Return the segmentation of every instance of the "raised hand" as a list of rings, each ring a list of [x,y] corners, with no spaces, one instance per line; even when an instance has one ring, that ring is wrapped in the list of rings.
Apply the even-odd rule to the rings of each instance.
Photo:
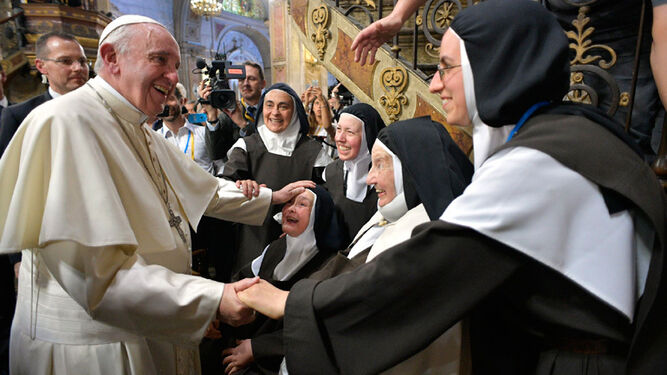
[[[198,96],[204,100],[208,100],[210,95],[212,91],[212,87],[205,84],[205,82],[201,81],[198,87]],[[209,122],[214,121],[218,118],[218,110],[211,105],[202,103],[202,106],[207,115],[207,119]]]
[[[246,120],[243,115],[243,112],[242,107],[239,101],[236,102],[236,107],[232,110],[227,109],[223,109],[224,113],[227,114],[232,121],[241,128],[244,128],[246,125]]]
[[[369,64],[375,63],[375,55],[378,48],[396,34],[400,29],[403,23],[399,17],[393,16],[393,13],[388,16],[377,21],[362,30],[355,38],[350,48],[355,51],[355,62],[360,62],[360,65],[365,65],[367,58],[369,58]]]
[[[285,186],[278,191],[274,191],[272,197],[272,204],[281,204],[287,202],[297,195],[303,192],[307,188],[314,188],[316,184],[312,181],[308,180],[302,180],[293,182]]]
[[[248,306],[272,319],[279,319],[284,316],[286,303],[289,292],[277,288],[265,280],[260,280],[259,282],[239,293],[238,298]]]
[[[240,326],[252,322],[255,317],[253,309],[250,308],[239,300],[237,294],[258,282],[260,278],[256,277],[251,279],[244,279],[234,283],[225,284],[223,294],[219,308],[219,317],[221,321],[232,326]]]
[[[366,62],[367,57],[370,57],[369,64],[375,63],[375,56],[377,49],[400,31],[401,27],[412,13],[418,9],[420,5],[424,4],[426,0],[399,0],[396,4],[393,10],[388,16],[373,23],[361,31],[355,38],[350,48],[355,51],[355,61],[360,63],[363,66]]]

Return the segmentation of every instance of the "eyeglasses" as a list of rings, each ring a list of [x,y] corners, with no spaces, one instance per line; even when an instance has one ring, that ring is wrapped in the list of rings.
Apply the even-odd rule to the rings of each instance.
[[[74,59],[70,57],[62,57],[55,59],[47,58],[43,58],[40,60],[52,61],[65,66],[70,66],[76,62],[77,63],[81,66],[86,66],[88,65],[88,61],[85,57],[81,57],[77,59]]]
[[[448,75],[450,70],[454,68],[461,67],[461,64],[458,65],[448,66],[443,67],[439,65],[437,67],[438,72],[441,80],[442,80]]]

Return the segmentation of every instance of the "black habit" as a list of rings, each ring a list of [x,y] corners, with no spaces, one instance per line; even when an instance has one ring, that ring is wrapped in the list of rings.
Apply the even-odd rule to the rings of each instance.
[[[623,135],[608,119],[599,121],[587,110],[578,111],[558,103],[568,91],[569,69],[567,40],[554,17],[536,2],[525,0],[487,0],[460,12],[449,27],[463,40],[474,82],[476,108],[483,123],[494,127],[522,122],[522,126],[505,148],[523,147],[542,152],[599,187],[610,214],[625,209],[646,220],[654,231],[653,246],[645,288],[630,318],[566,276],[517,250],[467,227],[436,220],[416,228],[411,239],[392,248],[353,271],[325,281],[303,280],[292,287],[285,310],[284,329],[287,367],[291,375],[307,374],[316,368],[319,374],[374,374],[415,354],[462,317],[471,318],[472,373],[545,374],[667,374],[667,303],[665,276],[665,214],[667,199],[652,170],[642,160]],[[540,102],[555,103],[524,121],[524,114]],[[513,192],[489,190],[489,197],[504,198]],[[561,214],[565,218],[579,215],[578,208]],[[509,171],[510,166],[496,163],[497,171]],[[534,176],[522,174],[524,181]]]
[[[320,143],[306,136],[308,129],[308,124],[302,104],[295,92],[287,85],[279,83],[268,89],[262,96],[259,103],[259,112],[256,118],[256,124],[262,116],[262,107],[265,95],[273,89],[279,89],[288,93],[294,99],[295,109],[301,125],[300,137],[291,156],[286,156],[274,154],[268,151],[256,129],[254,134],[243,138],[247,149],[233,148],[225,165],[222,177],[232,180],[252,179],[262,184],[273,190],[279,190],[289,183],[299,180],[320,180],[321,172],[316,170],[315,161],[322,148]],[[280,207],[272,206],[262,226],[238,225],[237,248],[236,258],[233,263],[232,274],[238,272],[241,268],[261,254],[262,250],[272,241],[278,238],[281,233],[280,225],[273,219],[273,215],[280,211]]]

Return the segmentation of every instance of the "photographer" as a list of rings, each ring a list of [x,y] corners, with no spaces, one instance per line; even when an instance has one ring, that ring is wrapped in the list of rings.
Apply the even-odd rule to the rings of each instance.
[[[259,101],[263,90],[266,85],[262,68],[259,64],[249,61],[244,62],[245,70],[245,79],[239,79],[238,81],[241,98],[239,109],[241,110],[240,115],[237,121],[233,121],[230,117],[221,110],[215,108],[209,104],[203,104],[204,111],[207,113],[207,123],[210,124],[220,123],[222,136],[211,138],[207,145],[210,154],[213,159],[221,159],[226,160],[227,153],[231,146],[240,138],[249,135],[253,133],[252,126],[247,126],[253,124]],[[198,93],[201,99],[207,101],[213,88],[202,81],[198,89]]]

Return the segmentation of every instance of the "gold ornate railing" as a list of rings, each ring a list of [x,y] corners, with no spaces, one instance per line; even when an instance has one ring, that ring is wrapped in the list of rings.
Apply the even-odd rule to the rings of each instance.
[[[290,3],[292,19],[304,35],[310,36],[305,46],[310,52],[319,57],[322,64],[360,99],[375,106],[386,120],[391,122],[424,114],[428,114],[445,125],[459,145],[468,153],[471,149],[471,140],[467,130],[447,125],[441,106],[436,97],[428,94],[428,82],[436,70],[440,40],[456,14],[466,6],[476,4],[481,0],[428,0],[406,23],[398,34],[378,51],[375,65],[362,67],[354,62],[349,47],[353,38],[359,30],[390,12],[395,2],[388,2],[368,0],[322,0],[316,1],[294,0]],[[600,106],[612,117],[621,109],[628,114],[615,116],[629,129],[631,124],[643,31],[644,13],[642,9],[634,61],[632,82],[629,88],[622,91],[616,78],[611,72],[617,63],[618,52],[609,46],[595,41],[601,37],[590,17],[591,9],[598,0],[575,3],[563,0],[575,7],[576,16],[571,20],[570,25],[564,25],[564,31],[570,42],[571,58],[571,90],[565,99]],[[663,138],[655,168],[657,174],[667,178],[667,135],[663,130]]]
[[[463,151],[469,154],[473,148],[469,129],[464,129],[447,124],[441,103],[436,95],[429,94],[427,81],[428,75],[419,69],[414,69],[411,63],[401,56],[398,49],[389,47],[378,50],[375,64],[362,66],[354,62],[354,55],[350,48],[353,38],[364,24],[355,19],[361,14],[368,17],[366,25],[374,19],[367,7],[379,7],[383,3],[375,3],[370,0],[354,1],[347,5],[345,9],[337,8],[334,3],[321,0],[310,1],[304,0],[291,0],[290,5],[290,18],[295,24],[301,42],[308,51],[318,57],[321,64],[353,93],[360,100],[374,106],[387,123],[410,118],[428,115],[443,124]]]

